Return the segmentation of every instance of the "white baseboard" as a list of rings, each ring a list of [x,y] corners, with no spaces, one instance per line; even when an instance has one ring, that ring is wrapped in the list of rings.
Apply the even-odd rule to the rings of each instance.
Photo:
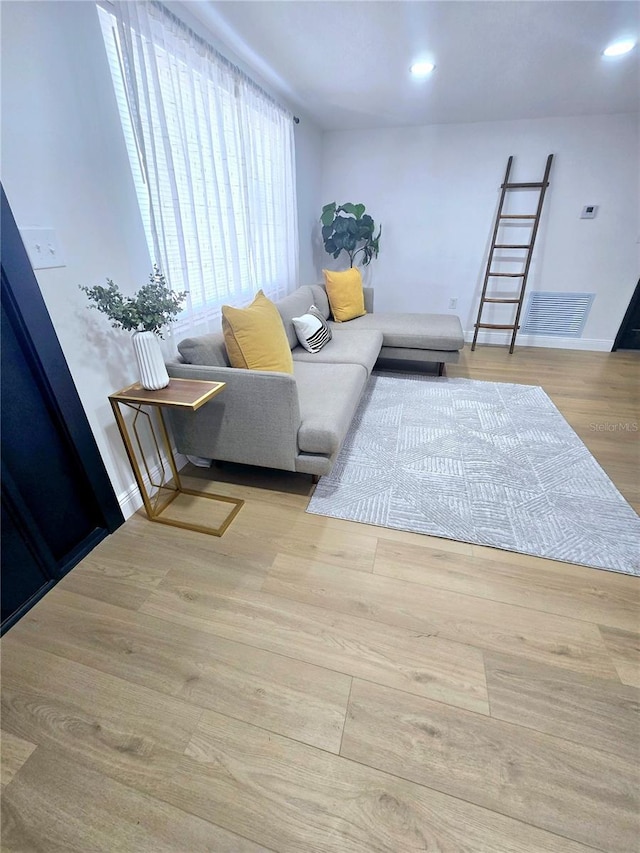
[[[129,518],[139,509],[144,505],[136,481],[132,480],[131,485],[117,496],[117,499],[125,519]],[[187,457],[176,452],[175,457],[176,465],[179,471],[187,464]],[[160,476],[161,472],[160,466],[158,464],[150,471],[152,479],[156,480]],[[150,487],[150,483],[145,472],[144,477],[145,484],[148,490]],[[168,471],[168,464],[165,459],[166,469]]]
[[[138,509],[142,507],[143,503],[141,496],[136,483],[134,482],[129,488],[119,494],[117,498],[119,504],[125,520],[131,517]]]
[[[518,334],[516,341],[516,346],[523,346],[591,351],[597,351],[610,352],[614,341],[606,339],[587,339],[579,338]],[[485,330],[479,334],[478,344],[507,345],[510,341],[511,333],[499,331]],[[470,343],[473,339],[474,331],[468,331],[464,333],[465,342]]]

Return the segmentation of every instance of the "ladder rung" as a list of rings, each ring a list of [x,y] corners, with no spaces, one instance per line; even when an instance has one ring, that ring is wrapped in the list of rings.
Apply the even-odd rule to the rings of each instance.
[[[504,273],[489,273],[489,276],[494,277],[524,277],[524,274]]]
[[[531,248],[529,244],[495,244],[493,248],[506,249],[527,249]]]
[[[504,329],[509,329],[514,330],[512,329],[520,328],[513,325],[492,324],[484,323],[479,323],[475,324],[477,328]]]
[[[537,188],[541,189],[549,186],[548,182],[518,182],[514,183],[510,183],[502,184],[501,188],[509,189],[526,188]]]
[[[499,218],[502,219],[508,219],[529,220],[533,220],[537,217],[534,214],[530,215],[525,215],[501,214]]]
[[[499,303],[510,303],[517,304],[522,300],[519,298],[491,298],[485,297],[484,302]]]

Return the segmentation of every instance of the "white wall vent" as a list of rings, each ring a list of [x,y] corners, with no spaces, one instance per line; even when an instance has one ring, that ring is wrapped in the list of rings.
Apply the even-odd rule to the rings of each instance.
[[[583,293],[537,292],[530,293],[520,332],[523,334],[570,337],[580,338],[595,297],[595,293]]]

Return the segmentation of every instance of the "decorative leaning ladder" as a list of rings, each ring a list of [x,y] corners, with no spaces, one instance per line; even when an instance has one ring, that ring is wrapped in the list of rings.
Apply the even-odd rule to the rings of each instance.
[[[544,176],[541,182],[508,182],[514,156],[509,157],[504,180],[501,186],[501,194],[488,257],[471,350],[475,350],[479,330],[484,328],[489,329],[512,330],[509,354],[513,353],[524,298],[529,271],[546,191],[549,185],[549,178],[553,157],[551,153],[547,159]],[[537,208],[535,214],[503,214],[503,208],[506,196],[510,190],[537,189],[539,193]],[[522,259],[523,273],[491,272],[495,251],[503,249],[525,250],[526,254]],[[533,227],[529,241],[523,244],[511,244],[498,241],[498,234],[505,221],[530,221]],[[482,312],[486,303],[513,304],[517,306],[513,324],[482,323]],[[495,278],[507,278],[520,279],[520,285],[517,293],[507,298],[487,296],[489,280]]]

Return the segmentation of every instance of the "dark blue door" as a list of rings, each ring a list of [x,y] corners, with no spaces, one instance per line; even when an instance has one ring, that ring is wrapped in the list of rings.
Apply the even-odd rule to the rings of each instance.
[[[1,541],[2,603],[2,626],[4,630],[110,532],[116,529],[123,519],[23,245],[5,196],[2,192],[1,313],[1,368],[2,518]]]

